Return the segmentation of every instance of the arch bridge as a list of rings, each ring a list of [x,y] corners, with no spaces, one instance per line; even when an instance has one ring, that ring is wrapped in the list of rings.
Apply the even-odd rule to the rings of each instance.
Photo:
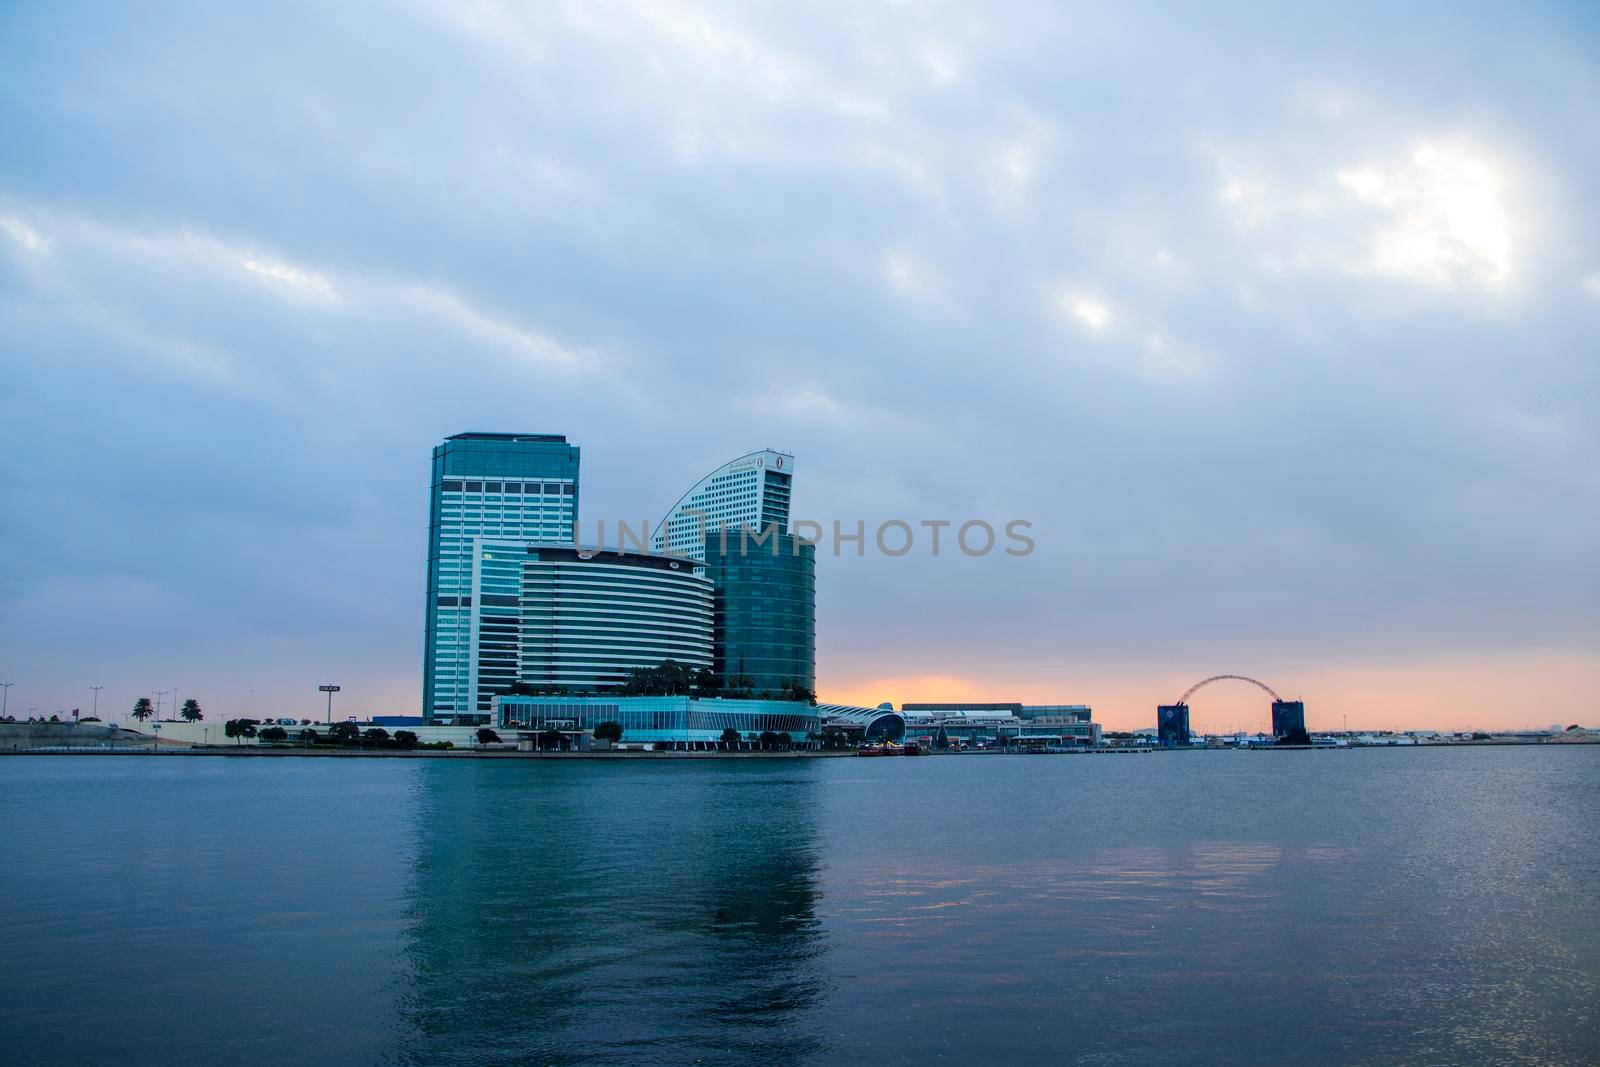
[[[1240,681],[1257,687],[1271,698],[1271,724],[1273,737],[1281,738],[1295,731],[1305,734],[1304,701],[1286,701],[1272,688],[1258,679],[1240,674],[1218,674],[1203,679],[1188,688],[1174,704],[1157,706],[1158,739],[1163,746],[1189,745],[1191,739],[1188,700],[1198,691],[1206,686],[1219,681]]]

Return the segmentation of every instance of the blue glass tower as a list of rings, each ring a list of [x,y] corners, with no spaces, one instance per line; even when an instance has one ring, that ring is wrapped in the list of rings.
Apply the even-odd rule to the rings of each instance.
[[[464,433],[450,436],[433,449],[430,483],[430,512],[427,569],[423,693],[423,714],[429,721],[458,723],[487,722],[488,709],[472,706],[473,570],[474,544],[482,538],[571,543],[575,537],[579,497],[579,448],[556,434]]]

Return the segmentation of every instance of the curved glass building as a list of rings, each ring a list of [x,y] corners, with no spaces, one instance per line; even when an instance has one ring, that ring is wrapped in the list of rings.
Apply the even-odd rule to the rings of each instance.
[[[468,620],[469,690],[465,708],[454,713],[436,711],[435,722],[446,717],[454,724],[489,722],[495,696],[509,694],[517,683],[539,687],[558,687],[575,692],[600,692],[621,687],[631,667],[656,667],[670,658],[692,670],[713,668],[713,584],[688,561],[656,554],[484,539],[474,543],[471,560],[471,595],[462,609]]]
[[[651,550],[703,561],[706,532],[745,526],[763,530],[770,524],[780,532],[788,528],[794,456],[768,449],[741,456],[706,475],[671,508],[653,535]]]

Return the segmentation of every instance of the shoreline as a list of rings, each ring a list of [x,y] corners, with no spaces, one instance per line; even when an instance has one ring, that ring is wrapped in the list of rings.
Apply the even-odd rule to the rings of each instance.
[[[531,752],[500,750],[424,750],[309,748],[246,746],[196,746],[151,748],[139,744],[123,748],[91,747],[52,747],[0,749],[0,757],[47,756],[286,758],[403,759],[577,760],[647,761],[670,760],[829,759],[857,757],[855,750],[831,751],[713,752],[649,751]],[[1047,753],[1001,750],[927,753],[923,756],[951,757],[982,756],[1024,756],[1147,755],[1160,752],[1180,753],[1249,751],[1262,752],[1385,750],[1491,747],[1542,748],[1600,744],[1595,742],[1542,743],[1486,740],[1446,744],[1368,745],[1337,748],[1325,746],[1265,746],[1242,749],[1193,747],[1165,749],[1158,747],[1084,749],[1080,751]]]

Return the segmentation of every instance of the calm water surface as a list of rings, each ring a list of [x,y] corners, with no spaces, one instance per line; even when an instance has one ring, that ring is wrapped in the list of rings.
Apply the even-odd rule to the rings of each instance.
[[[1592,1063],[1600,1059],[1600,746],[1563,748],[786,761],[581,762],[57,757],[1,759],[0,1060],[7,1062],[650,1063],[1199,1062]]]

